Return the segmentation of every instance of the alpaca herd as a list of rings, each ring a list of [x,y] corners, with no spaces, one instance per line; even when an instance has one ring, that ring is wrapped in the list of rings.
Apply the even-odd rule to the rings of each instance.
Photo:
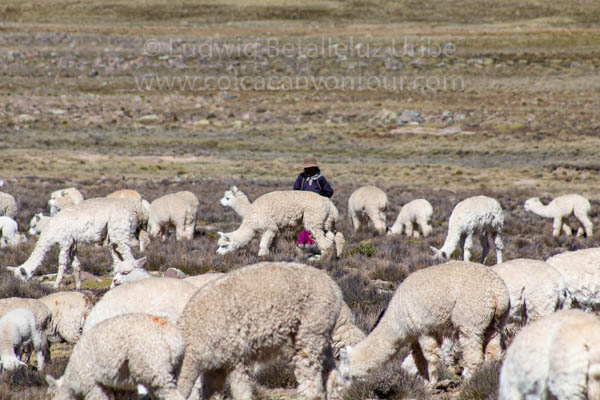
[[[233,400],[255,399],[256,387],[252,372],[274,360],[283,359],[293,367],[299,399],[343,399],[353,382],[363,380],[406,348],[411,352],[403,364],[435,388],[443,364],[450,365],[456,361],[443,348],[456,349],[465,380],[485,361],[505,358],[500,373],[499,397],[504,400],[531,398],[598,398],[600,394],[600,319],[590,312],[600,307],[600,248],[561,253],[545,261],[525,259],[503,260],[504,213],[499,201],[482,195],[458,202],[450,215],[446,240],[440,249],[433,248],[435,259],[448,259],[460,248],[464,260],[447,262],[412,272],[397,288],[382,316],[368,335],[358,327],[338,285],[325,270],[296,262],[262,262],[225,273],[210,273],[184,278],[155,277],[143,268],[147,258],[135,259],[131,247],[139,245],[142,253],[148,245],[148,236],[163,240],[172,228],[177,240],[193,239],[199,202],[193,192],[170,193],[149,203],[133,190],[121,190],[103,198],[85,199],[75,187],[53,192],[48,203],[50,215],[37,214],[32,218],[29,235],[39,235],[35,248],[25,264],[7,269],[20,279],[30,280],[52,247],[59,246],[58,274],[54,286],[59,288],[66,268],[73,266],[76,290],[81,288],[81,267],[77,248],[85,243],[108,247],[112,258],[113,279],[110,290],[95,304],[83,291],[60,291],[38,299],[0,298],[0,363],[6,371],[29,365],[21,359],[26,350],[36,355],[37,368],[42,371],[49,355],[49,345],[60,340],[75,345],[62,378],[46,377],[54,399],[109,399],[118,392],[148,393],[152,398],[174,400],[222,397],[227,383]],[[262,195],[252,202],[235,186],[226,191],[219,204],[231,208],[243,219],[237,231],[218,234],[216,254],[226,254],[248,245],[260,233],[259,256],[270,254],[273,241],[287,232],[310,231],[318,247],[321,264],[327,263],[331,254],[342,258],[345,239],[340,230],[340,214],[332,201],[309,191],[276,191]],[[391,228],[386,225],[387,194],[375,186],[366,186],[353,193],[348,200],[348,214],[355,232],[371,223],[377,234],[426,237],[432,233],[433,207],[425,198],[405,203]],[[580,195],[559,196],[546,207],[536,198],[526,200],[525,210],[554,219],[553,235],[573,233],[565,219],[574,214],[581,226],[576,235],[593,235],[589,202]],[[0,192],[0,222],[13,219],[17,211],[14,197]],[[17,246],[22,239],[17,228],[1,232],[4,246]],[[470,261],[474,235],[483,247],[481,264]],[[490,239],[494,241],[497,265],[484,266]],[[521,325],[525,325],[507,349],[507,337]]]

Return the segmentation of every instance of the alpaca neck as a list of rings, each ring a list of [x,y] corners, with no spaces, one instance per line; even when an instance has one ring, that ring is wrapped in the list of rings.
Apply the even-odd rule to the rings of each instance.
[[[231,203],[231,208],[242,218],[244,218],[248,213],[251,206],[251,204],[247,197],[248,196],[242,195],[244,196],[237,196],[235,201]]]
[[[554,217],[553,210],[547,205],[542,204],[541,201],[540,202],[536,202],[530,205],[530,208],[532,212],[542,217],[548,218],[552,218]]]
[[[444,252],[449,258],[453,252],[454,252],[460,240],[462,232],[455,230],[452,225],[449,225],[448,233],[445,241],[443,245],[440,249],[440,251]]]
[[[394,327],[383,319],[371,333],[367,338],[363,340],[351,349],[349,357],[349,367],[351,376],[356,378],[368,376],[373,369],[378,367],[390,360],[407,341],[406,335],[403,335],[398,326]]]
[[[21,265],[18,267],[25,269],[29,278],[42,263],[45,256],[53,246],[55,243],[48,234],[43,234],[47,231],[43,231],[40,236],[37,242],[33,251],[27,260]]]

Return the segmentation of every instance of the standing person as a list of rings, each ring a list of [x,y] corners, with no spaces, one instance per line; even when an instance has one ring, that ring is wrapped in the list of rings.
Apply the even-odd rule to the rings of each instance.
[[[323,196],[330,198],[334,192],[332,188],[324,176],[321,175],[318,162],[316,158],[311,156],[305,158],[302,165],[301,165],[304,171],[298,175],[293,188],[295,190],[311,191]],[[298,247],[312,249],[316,248],[316,242],[312,239],[308,230],[303,230],[298,237]]]

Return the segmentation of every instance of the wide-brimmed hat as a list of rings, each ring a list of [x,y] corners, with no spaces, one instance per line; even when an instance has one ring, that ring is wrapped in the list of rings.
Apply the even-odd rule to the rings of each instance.
[[[320,167],[316,158],[311,156],[312,157],[308,157],[304,158],[303,162],[301,166],[303,168]]]

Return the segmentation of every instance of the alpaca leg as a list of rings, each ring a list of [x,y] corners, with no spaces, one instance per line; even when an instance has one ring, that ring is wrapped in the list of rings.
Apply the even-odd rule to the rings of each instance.
[[[417,370],[418,374],[425,380],[429,380],[430,378],[428,370],[428,364],[427,360],[424,355],[421,347],[418,340],[415,340],[411,345],[412,352],[411,354],[413,359],[414,365]]]
[[[248,370],[245,365],[238,365],[230,374],[228,379],[231,392],[233,400],[251,400],[253,397],[253,383]]]
[[[404,229],[406,236],[410,237],[413,236],[413,225],[410,221],[405,224],[405,229]]]
[[[199,363],[191,356],[191,351],[185,353],[184,358],[178,378],[177,385],[177,389],[185,398],[189,397],[196,382],[200,376],[201,371]],[[203,385],[205,380],[206,379],[202,379]]]
[[[468,233],[465,238],[463,246],[463,257],[464,261],[470,261],[471,257],[471,249],[473,245],[473,233]]]
[[[463,358],[463,377],[468,378],[473,373],[483,360],[483,341],[481,337],[474,333],[461,331],[459,334],[459,342],[462,350]]]
[[[417,224],[416,229],[411,221],[410,226],[413,227],[413,232],[412,236],[415,238],[419,238],[421,235],[419,231],[419,227]]]
[[[580,236],[580,231],[583,227],[584,233],[585,231],[585,236],[589,238],[593,236],[593,224],[589,217],[586,213],[576,213],[575,215],[581,225],[577,233],[577,236]]]
[[[71,261],[71,246],[61,247],[59,252],[58,261],[58,271],[56,280],[54,286],[55,289],[57,289],[62,281],[64,274],[66,268],[70,265]]]
[[[377,233],[377,234],[381,235],[385,234],[385,228],[386,230],[385,221],[385,214],[379,210],[368,210],[367,213],[368,217],[371,221]]]
[[[269,254],[269,250],[271,246],[272,242],[276,235],[276,232],[270,230],[266,230],[263,234],[260,241],[259,248],[258,256],[265,256]]]
[[[314,237],[314,239],[322,255],[325,255],[326,252],[334,246],[335,236],[332,232],[328,235],[319,228],[313,227],[307,227],[307,228],[311,233]]]
[[[562,217],[555,217],[553,221],[553,235],[554,237],[558,237],[560,234],[561,229],[563,224],[562,221]]]
[[[437,382],[439,369],[441,364],[440,357],[440,346],[436,338],[430,336],[424,335],[420,337],[418,341],[423,353],[424,358],[427,360],[427,366],[429,381],[432,386]]]
[[[356,211],[352,210],[350,210],[350,217],[353,228],[356,233],[360,228],[361,225],[359,216],[357,215]]]
[[[417,222],[419,226],[424,237],[428,237],[431,233],[432,231],[432,227],[428,222],[428,220],[419,219]]]
[[[566,223],[563,223],[562,226],[562,230],[565,234],[567,236],[572,236],[572,230],[570,226]]]
[[[483,264],[487,255],[489,252],[490,245],[489,244],[488,235],[486,231],[485,233],[481,234],[479,238],[482,246],[481,263]]]
[[[496,261],[498,264],[503,262],[503,255],[504,245],[502,237],[502,232],[498,231],[497,230],[494,234],[494,242],[496,250]]]
[[[76,247],[73,251],[72,259],[73,275],[75,279],[76,284],[76,288],[77,290],[81,289],[81,264],[78,258],[77,254],[77,250]]]
[[[295,375],[298,383],[298,387],[297,391],[299,398],[310,400],[325,399],[323,376],[323,357],[328,345],[326,337],[310,333],[305,327],[300,327],[296,339],[295,345],[296,351],[293,357],[293,361],[295,366]]]

